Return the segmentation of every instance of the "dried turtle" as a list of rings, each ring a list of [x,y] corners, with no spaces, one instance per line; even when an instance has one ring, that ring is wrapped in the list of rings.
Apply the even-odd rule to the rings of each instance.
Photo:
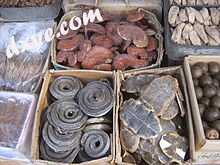
[[[169,133],[165,133],[161,138],[160,143],[159,141],[160,147],[165,155],[174,160],[178,162],[184,162],[184,161],[188,147],[187,142],[185,138],[180,136],[175,132],[167,132]]]
[[[179,112],[179,105],[178,105],[176,100],[174,99],[166,110],[161,114],[160,118],[166,120],[171,120],[177,116]]]
[[[160,123],[159,125],[159,120],[149,108],[148,108],[141,102],[138,100],[130,99],[126,101],[125,101],[123,105],[122,109],[120,113],[120,118],[122,122],[125,126],[129,128],[138,136],[144,139],[148,139],[157,136],[157,135],[161,130]]]
[[[144,31],[140,28],[137,26],[129,24],[125,25],[120,25],[117,27],[117,31],[118,35],[122,37],[125,40],[131,41],[133,42],[135,46],[140,47],[147,47],[148,43],[148,37]]]
[[[120,134],[120,139],[122,147],[127,151],[131,152],[129,153],[134,153],[138,148],[140,140],[140,137],[139,137],[132,132],[132,131],[125,127],[123,127],[122,129],[121,127]]]
[[[160,116],[170,105],[174,99],[176,94],[179,87],[178,80],[175,78],[171,76],[167,75],[168,76],[163,76],[159,78],[154,79],[149,85],[142,90],[141,97],[141,102],[142,100],[145,104],[149,104],[152,105],[154,109],[157,116]]]

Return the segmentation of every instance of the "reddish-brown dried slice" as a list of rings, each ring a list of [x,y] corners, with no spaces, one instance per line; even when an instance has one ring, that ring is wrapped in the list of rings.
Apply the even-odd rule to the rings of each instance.
[[[89,24],[85,27],[88,32],[94,32],[100,34],[105,34],[106,30],[105,32],[105,28],[101,25],[99,24],[91,23]]]
[[[141,96],[141,100],[147,104],[148,104],[152,105],[155,110],[155,113],[159,116],[168,108],[174,99],[176,94],[179,87],[178,80],[175,78],[171,76],[167,75],[168,76],[163,76],[159,78],[154,79],[146,88],[142,90]]]
[[[56,39],[63,40],[70,39],[76,36],[78,32],[79,31],[74,31],[70,30],[67,35],[61,35]]]
[[[72,56],[74,53],[75,52],[71,52],[59,51],[56,56],[56,62],[61,63],[65,63],[66,61],[68,56]]]
[[[113,45],[113,41],[108,36],[104,35],[93,35],[91,38],[91,40],[93,43],[95,45],[104,47],[108,49],[112,47]]]
[[[77,63],[77,55],[75,54],[71,54],[73,55],[70,55],[67,57],[68,61],[68,66],[73,67],[75,67]]]
[[[123,40],[117,33],[117,26],[120,24],[117,22],[108,22],[105,27],[107,32],[107,36],[112,40],[114,45],[117,46],[121,45],[121,44]]]
[[[58,41],[57,45],[57,49],[59,50],[66,51],[72,51],[76,49],[80,46],[81,42],[83,42],[84,38],[83,35],[79,34],[81,35],[77,35],[71,39],[63,40]]]
[[[157,43],[158,43],[156,39],[153,37],[149,37],[149,43],[148,41],[147,51],[149,52],[153,51],[157,49],[158,45]]]
[[[140,48],[133,46],[131,46],[127,48],[127,53],[130,55],[134,56],[139,59],[148,59],[148,54],[146,50],[147,49],[141,48]]]
[[[98,70],[107,71],[111,71],[112,69],[112,65],[110,64],[101,64],[94,66],[94,68],[92,69]]]
[[[144,13],[140,11],[136,11],[138,10],[129,12],[128,17],[127,15],[127,20],[130,22],[136,22],[142,20],[144,17]]]
[[[89,40],[84,40],[84,42],[80,44],[80,50],[77,54],[77,58],[78,62],[82,62],[85,58],[87,53],[91,50],[92,46],[92,42]]]

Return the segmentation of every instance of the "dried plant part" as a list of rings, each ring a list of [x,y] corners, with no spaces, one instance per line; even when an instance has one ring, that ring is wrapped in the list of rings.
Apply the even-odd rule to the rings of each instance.
[[[208,44],[211,46],[218,46],[219,45],[214,39],[209,36],[208,35],[208,40],[209,40]]]
[[[80,50],[77,54],[77,58],[78,62],[80,62],[84,61],[85,58],[87,54],[92,48],[92,42],[89,40],[84,40],[81,44],[80,46]]]
[[[208,35],[213,39],[219,44],[220,44],[220,32],[218,31],[218,27],[214,26],[205,26],[205,29]]]
[[[187,5],[191,6],[195,6],[196,4],[196,0],[187,0]]]
[[[197,0],[196,5],[200,6],[204,5],[203,0]]]
[[[162,76],[162,77],[154,79],[146,88],[142,90],[141,97],[141,99],[144,103],[152,105],[155,110],[156,115],[159,116],[164,113],[165,110],[167,109],[174,99],[178,88],[179,88],[179,85],[177,79],[171,76]]]
[[[194,30],[195,30],[197,34],[200,38],[205,44],[208,44],[209,40],[208,39],[207,33],[205,31],[204,25],[203,25],[199,23],[195,23],[194,26]]]
[[[186,9],[182,8],[184,9],[181,9],[179,13],[180,21],[183,22],[187,22],[188,21],[188,17],[186,11]]]
[[[169,11],[168,16],[168,21],[171,26],[175,26],[175,23],[178,16],[178,14],[180,10],[178,6],[172,6]]]
[[[133,46],[129,46],[127,49],[128,56],[129,55],[133,56],[139,59],[146,59],[144,60],[148,59],[148,54],[146,50],[147,49],[141,48],[140,48]]]
[[[165,133],[161,138],[160,143],[159,141],[160,147],[165,155],[174,160],[178,162],[184,162],[184,161],[188,147],[186,139],[180,136],[175,132],[168,132],[170,133]]]
[[[195,9],[191,7],[187,7],[186,9],[188,17],[189,23],[194,24],[196,16],[195,10],[196,11]]]
[[[107,32],[107,36],[112,40],[115,46],[117,46],[122,45],[120,44],[124,41],[123,40],[117,33],[117,28],[119,24],[118,22],[107,22],[105,26]]]
[[[165,110],[164,113],[161,114],[161,119],[167,120],[171,120],[177,116],[179,112],[179,106],[176,101],[177,100],[173,100],[173,101],[168,108],[168,109]]]
[[[218,4],[217,0],[209,0],[208,3],[208,5],[212,6],[213,5],[218,5]]]
[[[202,45],[201,40],[195,30],[192,30],[189,34],[190,40],[193,45],[201,46]]]
[[[181,43],[182,37],[182,32],[186,24],[184,23],[182,23],[178,25],[175,29],[173,33],[171,38],[174,42],[179,43]]]
[[[70,30],[67,35],[61,35],[56,39],[61,40],[70,39],[76,36],[78,32],[76,31],[74,31]]]
[[[174,0],[175,3],[180,6],[181,4],[181,0]]]
[[[200,10],[201,15],[202,15],[204,21],[204,25],[208,26],[209,24],[210,26],[211,18],[209,14],[209,12],[207,8],[202,8],[204,9]]]
[[[149,28],[146,30],[147,36],[152,36],[156,35],[157,32],[154,30],[150,28]]]
[[[148,139],[157,136],[157,135],[161,130],[161,128],[159,123],[159,119],[155,116],[153,112],[152,112],[141,102],[138,100],[130,99],[126,101],[125,101],[123,105],[122,109],[120,113],[120,119],[125,126],[129,128],[138,136],[144,139]]]
[[[210,9],[211,19],[213,24],[217,26],[219,25],[220,19],[220,10],[219,12],[217,8],[210,8],[209,11]]]
[[[56,56],[56,61],[59,63],[65,63],[67,61],[67,57],[73,55],[74,53],[73,52],[59,51]]]
[[[104,35],[93,35],[91,38],[91,40],[93,43],[95,45],[104,47],[108,49],[112,47],[113,45],[113,41],[108,36]]]
[[[128,17],[127,15],[127,20],[130,22],[135,22],[139,21],[143,19],[145,14],[143,13],[145,12],[134,10],[136,11],[133,11],[129,12]]]
[[[121,129],[120,134],[120,139],[122,147],[127,151],[131,152],[129,153],[134,153],[138,148],[140,140],[140,139],[141,138],[136,135],[130,130],[127,128],[125,127]]]
[[[183,30],[182,35],[183,39],[185,40],[189,40],[190,39],[189,34],[193,29],[193,26],[189,23],[187,24],[186,24]]]
[[[89,32],[93,32],[104,35],[106,31],[105,30],[105,29],[102,25],[93,23],[88,24],[85,28],[87,29],[85,31]]]
[[[204,24],[204,20],[202,15],[198,10],[194,9],[195,15],[195,17],[196,21],[202,24]]]

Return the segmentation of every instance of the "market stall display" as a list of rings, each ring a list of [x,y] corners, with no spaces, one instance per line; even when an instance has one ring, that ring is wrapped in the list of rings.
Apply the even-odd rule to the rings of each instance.
[[[120,123],[116,126],[117,130],[116,147],[116,163],[149,164],[167,164],[171,163],[182,164],[190,164],[190,158],[187,153],[190,153],[190,149],[193,139],[189,138],[193,131],[187,91],[183,71],[181,68],[175,67],[177,68],[164,68],[152,70],[141,70],[141,71],[125,73],[121,75],[118,75],[124,78],[119,80],[118,94],[122,96],[120,100],[121,105],[117,110],[117,118]],[[185,122],[188,126],[188,132],[187,130]]]
[[[51,71],[46,74],[46,78],[44,82],[38,106],[40,110],[35,119],[35,134],[33,143],[32,156],[33,160],[40,160],[46,162],[79,163],[91,161],[104,162],[110,162],[113,160],[114,152],[114,141],[115,137],[114,128],[114,122],[115,94],[115,79],[114,74],[110,73],[102,72],[101,75],[96,72],[72,71]]]
[[[66,36],[61,36],[54,40],[53,46],[52,59],[55,68],[62,69],[79,69],[102,70],[106,71],[117,70],[123,70],[154,67],[159,66],[162,59],[163,45],[162,43],[163,39],[161,34],[162,32],[161,26],[154,14],[143,9],[131,11],[126,14],[116,14],[109,12],[100,12],[104,20],[103,22],[90,23],[86,26],[82,26],[79,30],[72,31],[70,29]],[[64,15],[58,26],[57,31],[59,34],[62,22],[69,22],[78,12],[69,12]]]
[[[36,1],[30,0],[25,1],[21,0],[18,0],[13,2],[9,1],[5,0],[7,1],[1,1],[0,3],[0,7],[22,7],[33,6],[31,7],[36,6],[42,6],[51,4],[55,2],[55,0],[34,0]]]
[[[217,0],[170,0],[170,4],[175,5],[180,5],[185,6],[183,5],[194,6],[204,6],[209,5],[213,6],[216,5],[220,5],[220,2]]]

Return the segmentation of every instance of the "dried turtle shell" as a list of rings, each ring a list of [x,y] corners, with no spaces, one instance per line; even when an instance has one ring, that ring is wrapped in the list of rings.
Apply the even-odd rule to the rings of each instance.
[[[122,109],[120,113],[120,119],[124,125],[133,131],[138,136],[144,139],[148,139],[157,136],[157,135],[161,130],[160,123],[159,125],[159,120],[149,108],[148,108],[141,102],[138,100],[130,99],[126,101],[125,101],[123,105]]]
[[[136,161],[134,157],[129,153],[125,151],[125,152],[122,157],[123,162],[129,163],[136,164]]]
[[[142,90],[141,97],[141,102],[142,100],[145,104],[149,104],[152,105],[154,109],[157,116],[159,116],[164,113],[165,109],[166,111],[174,99],[176,94],[179,87],[179,85],[177,79],[173,77],[168,75],[169,76],[163,76],[159,78],[154,79],[146,88]]]
[[[175,132],[168,132],[170,133],[165,133],[161,138],[160,143],[159,141],[160,147],[165,155],[166,155],[170,158],[178,162],[184,162],[184,161],[188,147],[186,139],[180,136]]]
[[[131,152],[129,153],[134,153],[138,148],[140,140],[140,137],[139,137],[132,132],[132,131],[125,127],[123,127],[120,132],[120,139],[122,147],[127,151]]]
[[[176,100],[174,99],[166,110],[162,113],[160,117],[161,117],[161,119],[167,120],[171,120],[177,116],[179,112],[179,105],[178,105]]]

